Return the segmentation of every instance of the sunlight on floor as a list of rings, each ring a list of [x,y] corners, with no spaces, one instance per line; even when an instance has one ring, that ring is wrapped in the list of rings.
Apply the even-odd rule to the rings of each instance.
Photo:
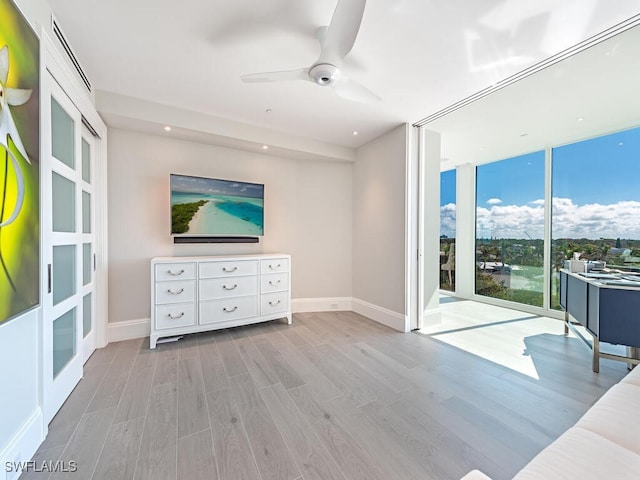
[[[535,379],[539,379],[532,357],[526,351],[525,339],[532,336],[548,334],[563,336],[564,332],[563,323],[558,320],[471,301],[441,301],[442,320],[440,324],[421,329],[420,333],[464,350],[487,360],[501,365]]]

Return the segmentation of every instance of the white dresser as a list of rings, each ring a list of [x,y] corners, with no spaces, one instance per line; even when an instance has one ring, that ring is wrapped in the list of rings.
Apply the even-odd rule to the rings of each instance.
[[[159,257],[151,259],[151,325],[150,348],[154,349],[159,338],[218,329],[284,318],[291,324],[290,291],[290,256],[285,254],[259,254],[261,255],[178,257]]]

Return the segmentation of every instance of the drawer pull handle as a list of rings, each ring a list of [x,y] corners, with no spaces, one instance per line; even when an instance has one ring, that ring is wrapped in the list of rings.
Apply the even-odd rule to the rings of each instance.
[[[238,308],[239,307],[235,306],[231,309],[226,308],[228,307],[223,307],[223,311],[229,313],[236,311]]]
[[[239,285],[235,284],[233,286],[229,287],[227,285],[223,285],[223,289],[228,291],[233,290]]]
[[[184,316],[184,312],[183,312],[176,316],[175,316],[170,313],[167,316],[171,319],[179,319],[183,317]]]
[[[235,266],[231,268],[223,267],[223,271],[227,273],[234,272],[236,271],[238,267]]]
[[[278,280],[274,282],[275,281],[271,280],[269,282],[270,285],[275,286],[279,285],[281,282],[281,280]]]
[[[174,291],[170,289],[167,290],[168,293],[174,295],[178,295],[184,292],[184,288],[181,289],[177,291]]]
[[[282,265],[278,263],[278,264],[274,266],[275,265],[269,264],[269,268],[273,270],[276,270],[280,268],[281,266]]]
[[[277,302],[269,301],[269,305],[274,306],[275,306],[281,303],[281,302],[279,299]]]
[[[184,273],[186,271],[183,269],[177,272],[173,272],[170,268],[168,271],[167,269],[167,273],[172,276],[178,276]]]

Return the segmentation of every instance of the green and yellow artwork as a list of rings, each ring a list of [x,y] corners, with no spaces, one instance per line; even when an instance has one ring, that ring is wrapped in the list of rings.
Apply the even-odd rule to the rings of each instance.
[[[39,40],[14,3],[9,0],[0,0],[0,324],[39,304],[40,291],[39,196]]]

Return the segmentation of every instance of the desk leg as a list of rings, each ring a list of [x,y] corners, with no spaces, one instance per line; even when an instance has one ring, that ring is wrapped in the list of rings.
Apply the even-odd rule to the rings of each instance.
[[[598,373],[599,371],[599,359],[600,355],[599,348],[599,341],[598,339],[594,337],[593,340],[593,344],[592,348],[593,352],[592,367],[593,372]]]
[[[638,347],[634,347],[628,346],[627,349],[627,357],[635,359],[640,359],[640,348]],[[634,363],[628,363],[627,366],[628,370],[632,370],[634,367]]]

